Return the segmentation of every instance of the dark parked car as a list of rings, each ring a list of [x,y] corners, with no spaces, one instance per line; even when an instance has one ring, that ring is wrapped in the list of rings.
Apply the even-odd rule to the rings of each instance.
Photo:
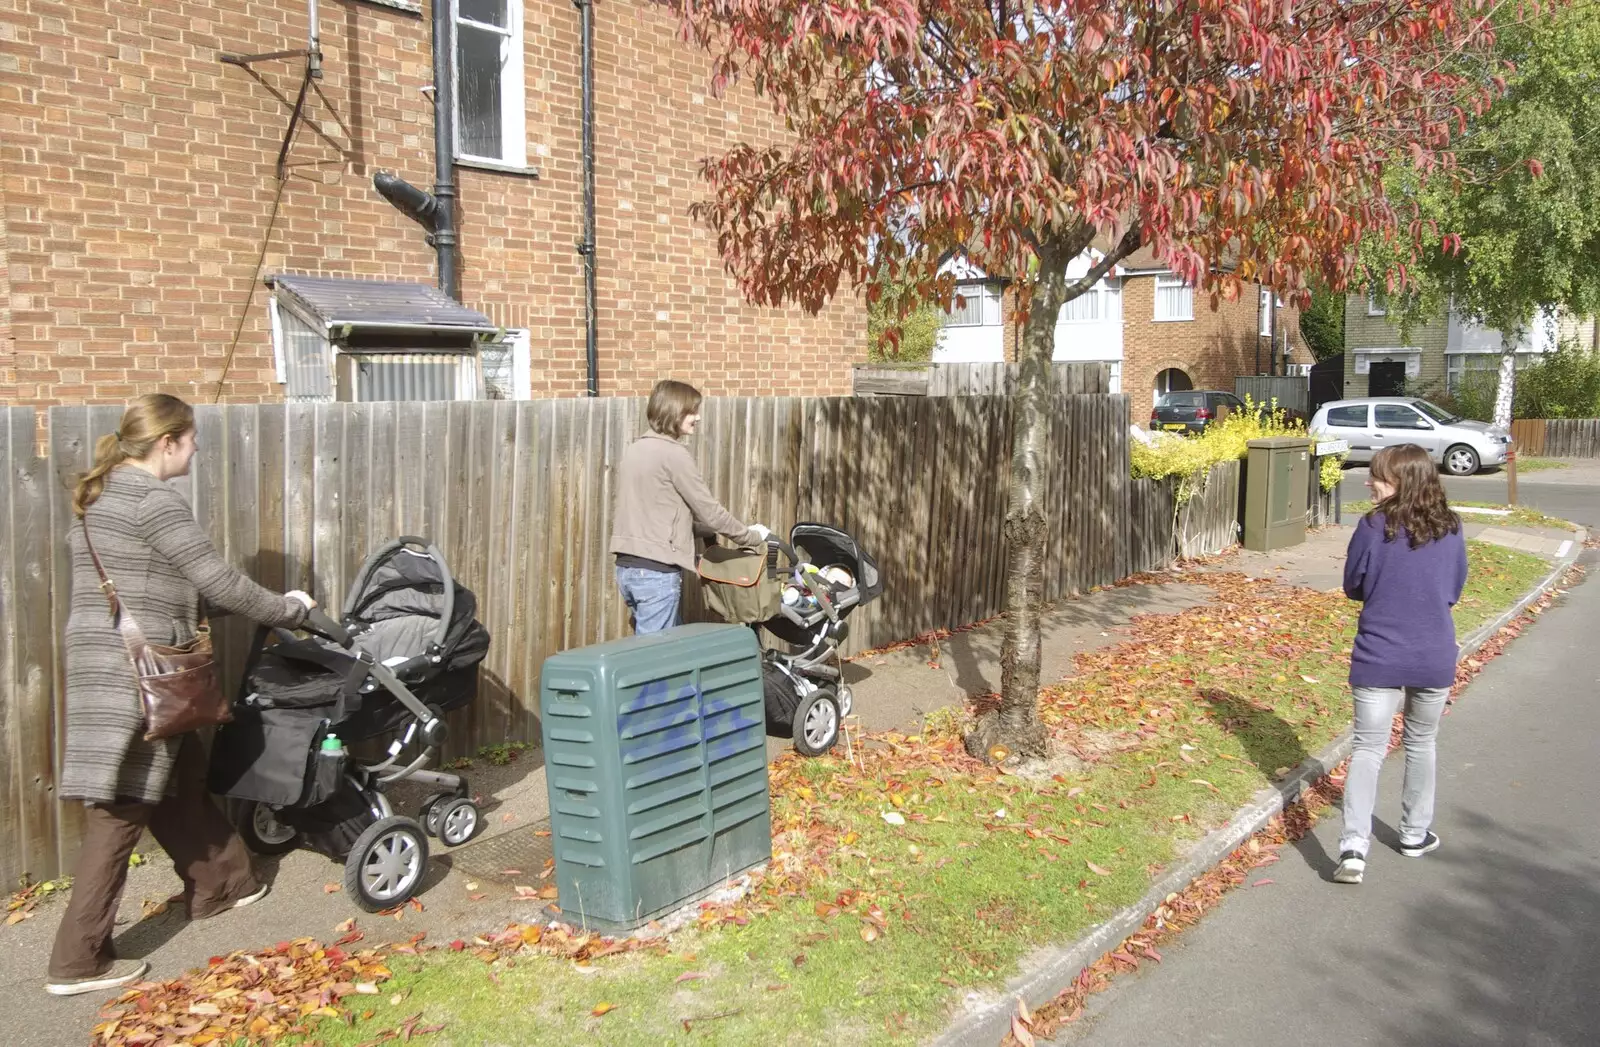
[[[1232,393],[1216,390],[1190,390],[1169,392],[1161,395],[1152,411],[1149,428],[1153,431],[1167,431],[1197,434],[1222,415],[1247,410],[1247,405],[1241,398]],[[1301,412],[1283,407],[1285,421],[1303,423],[1306,419]],[[1266,415],[1273,409],[1270,404],[1255,404],[1254,408],[1259,414]]]
[[[1229,392],[1212,390],[1193,390],[1164,393],[1159,397],[1150,417],[1150,429],[1189,433],[1199,433],[1222,413],[1245,410],[1245,404],[1240,398]]]

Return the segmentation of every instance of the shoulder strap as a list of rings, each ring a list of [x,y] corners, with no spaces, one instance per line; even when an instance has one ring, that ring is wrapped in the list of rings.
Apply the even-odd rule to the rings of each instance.
[[[108,576],[90,538],[86,515],[81,521],[85,543],[101,581],[100,588],[107,600],[112,618],[131,656],[137,666],[139,653],[147,646],[147,641],[139,625],[130,614],[125,613],[113,582]]]
[[[120,616],[120,603],[114,584],[108,577],[90,537],[87,519],[87,513],[80,521],[83,531],[86,546],[98,575],[101,580],[100,589],[107,600],[111,614],[115,617]]]

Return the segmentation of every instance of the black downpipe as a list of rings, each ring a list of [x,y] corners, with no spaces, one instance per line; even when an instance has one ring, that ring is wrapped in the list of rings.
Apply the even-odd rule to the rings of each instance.
[[[593,0],[573,0],[580,13],[582,100],[582,159],[584,191],[583,238],[576,248],[583,258],[586,305],[586,336],[587,396],[598,397],[598,339],[596,245],[596,189],[594,135]]]
[[[432,241],[437,253],[438,283],[441,290],[457,301],[461,300],[460,284],[456,253],[454,156],[453,35],[450,0],[431,0],[434,91],[435,184],[432,193],[435,203],[432,215]]]

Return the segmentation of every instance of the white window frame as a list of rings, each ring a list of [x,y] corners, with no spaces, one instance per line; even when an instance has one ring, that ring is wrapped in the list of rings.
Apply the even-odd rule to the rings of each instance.
[[[1497,353],[1467,352],[1449,352],[1445,354],[1446,390],[1449,395],[1459,394],[1461,382],[1468,371],[1492,374],[1497,374],[1500,366],[1501,354]],[[1514,357],[1516,370],[1522,370],[1538,361],[1542,354],[1536,352],[1515,352]],[[1484,365],[1467,368],[1466,362],[1468,358],[1485,361]]]
[[[951,312],[946,314],[944,326],[956,328],[974,328],[996,326],[1003,324],[1003,289],[997,282],[982,280],[964,280],[957,283],[956,292],[951,304]],[[977,313],[977,320],[966,319],[966,314],[975,309]],[[960,307],[956,303],[957,297],[963,301]],[[962,319],[957,319],[959,307]]]
[[[1273,334],[1274,324],[1274,297],[1269,287],[1261,286],[1258,292],[1258,336],[1270,338]]]
[[[1155,277],[1153,318],[1155,322],[1175,322],[1192,321],[1194,317],[1194,298],[1193,289],[1179,276],[1168,274],[1162,274]],[[1181,301],[1187,304],[1187,309],[1173,312],[1169,315],[1163,315],[1164,291],[1172,292],[1180,289],[1188,293],[1181,296]]]
[[[1374,285],[1367,290],[1367,316],[1372,317],[1386,316],[1388,311],[1385,292]]]
[[[459,0],[450,0],[452,20],[452,98],[454,107],[455,157],[468,163],[522,169],[527,165],[524,65],[524,0],[505,0],[508,24],[503,28],[461,16]],[[501,75],[501,116],[502,156],[485,156],[465,152],[461,142],[461,103],[459,45],[461,25],[501,36],[504,51]]]

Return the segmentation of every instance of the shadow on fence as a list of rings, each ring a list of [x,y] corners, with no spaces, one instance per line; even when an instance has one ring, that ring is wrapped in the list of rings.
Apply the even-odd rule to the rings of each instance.
[[[617,462],[626,444],[644,429],[643,400],[608,398],[524,402],[241,405],[197,408],[199,455],[181,487],[213,541],[229,560],[274,589],[301,588],[336,606],[369,550],[399,533],[426,536],[438,543],[459,579],[478,594],[481,618],[493,635],[478,702],[452,715],[452,756],[506,740],[537,740],[539,667],[552,652],[623,636],[628,626],[607,553]],[[1005,589],[1005,540],[1011,433],[1007,401],[999,396],[710,399],[693,446],[708,484],[734,515],[784,530],[798,519],[833,523],[854,533],[882,566],[886,595],[859,613],[846,654],[943,628],[957,628],[1001,613]],[[68,611],[70,568],[63,540],[70,516],[68,484],[88,465],[94,438],[116,427],[120,406],[51,408],[46,456],[35,454],[36,420],[33,408],[0,408],[0,800],[0,878],[51,876],[71,863],[80,829],[80,805],[56,802],[64,693],[59,641]],[[1051,602],[1170,562],[1171,493],[1129,480],[1125,397],[1083,393],[1056,398],[1043,474],[1049,541],[1044,596]],[[238,681],[252,628],[228,621],[218,631],[219,656],[230,681]],[[698,614],[698,595],[690,585],[687,611]]]

